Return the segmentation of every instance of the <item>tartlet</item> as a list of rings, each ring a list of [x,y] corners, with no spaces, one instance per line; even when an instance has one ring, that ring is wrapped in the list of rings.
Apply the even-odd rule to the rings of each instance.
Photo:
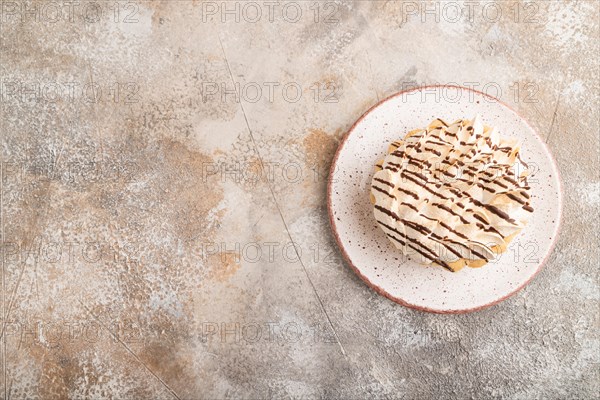
[[[371,200],[376,220],[391,242],[407,256],[421,264],[434,264],[454,272],[466,267],[481,267],[506,250],[509,243],[526,225],[532,213],[530,187],[527,182],[528,166],[520,157],[520,146],[516,140],[500,137],[498,130],[484,124],[477,115],[473,120],[458,120],[449,124],[438,118],[429,124],[427,128],[412,130],[402,139],[389,144],[387,156],[377,163],[371,186]]]

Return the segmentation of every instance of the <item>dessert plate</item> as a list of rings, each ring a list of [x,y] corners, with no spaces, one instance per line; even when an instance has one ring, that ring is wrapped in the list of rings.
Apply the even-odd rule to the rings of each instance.
[[[478,310],[500,302],[524,287],[541,269],[553,248],[558,235],[562,211],[562,190],[557,166],[542,138],[513,110],[498,100],[481,92],[454,86],[428,86],[398,93],[380,102],[369,110],[353,125],[340,144],[331,167],[328,189],[328,207],[331,226],[336,240],[347,263],[374,290],[400,304],[425,311],[441,313],[460,313]],[[458,119],[473,118],[478,113],[486,125],[497,127],[503,137],[515,137],[521,141],[521,156],[532,172],[528,180],[531,187],[531,203],[534,209],[528,224],[509,245],[507,251],[498,255],[482,268],[465,268],[455,274],[437,266],[424,266],[410,260],[390,242],[375,220],[369,196],[375,163],[385,155],[389,143],[403,137],[410,130],[427,126],[429,122],[438,117],[451,122]]]

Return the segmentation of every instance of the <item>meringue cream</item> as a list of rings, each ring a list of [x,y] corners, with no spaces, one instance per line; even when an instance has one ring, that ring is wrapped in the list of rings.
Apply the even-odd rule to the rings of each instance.
[[[449,125],[441,119],[434,120],[427,128],[410,131],[404,139],[391,143],[385,158],[377,163],[371,187],[371,200],[374,205],[374,215],[381,228],[396,247],[412,259],[423,264],[437,264],[451,271],[458,271],[466,265],[470,267],[481,267],[505,250],[508,244],[526,224],[533,210],[530,204],[530,188],[527,182],[527,164],[520,159],[520,146],[515,139],[501,138],[497,129],[484,125],[477,115],[473,120],[458,120]]]

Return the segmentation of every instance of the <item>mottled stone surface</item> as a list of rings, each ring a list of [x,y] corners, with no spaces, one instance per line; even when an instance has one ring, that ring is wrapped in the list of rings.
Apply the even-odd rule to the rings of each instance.
[[[575,1],[492,2],[306,1],[267,3],[180,1],[62,2],[1,0],[0,24],[2,305],[0,397],[13,399],[80,398],[156,399],[247,398],[597,398],[600,387],[598,244],[600,190],[599,163],[599,3],[593,0]],[[398,306],[371,291],[342,263],[329,229],[326,210],[326,174],[341,136],[364,111],[381,99],[403,88],[436,83],[459,84],[488,92],[517,109],[546,140],[558,162],[564,184],[565,202],[562,235],[545,269],[522,292],[489,309],[466,315],[431,315]]]

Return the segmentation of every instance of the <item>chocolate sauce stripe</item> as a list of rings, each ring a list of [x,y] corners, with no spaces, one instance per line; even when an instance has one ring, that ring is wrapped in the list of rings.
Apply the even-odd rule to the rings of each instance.
[[[493,231],[499,235],[500,237],[504,238],[502,234],[494,228],[492,224],[488,222],[483,219],[471,209],[464,211],[468,212],[472,212],[472,217],[488,225],[483,229],[486,231]],[[454,215],[459,216],[460,220],[465,224],[470,224],[474,222],[467,221],[464,217],[445,206],[444,207],[449,209],[447,211]],[[465,206],[458,202],[454,204],[456,204],[464,210]],[[437,203],[432,203],[432,205],[436,205],[440,208]],[[460,195],[456,195],[461,199]]]
[[[417,185],[424,188],[424,189],[433,194],[446,200],[449,199],[438,194],[430,189],[425,185],[423,185],[418,181],[410,176],[406,175],[405,172],[411,172],[409,171],[404,171],[401,173],[401,177],[404,177],[409,180],[413,182]]]
[[[381,212],[390,216],[395,220],[402,223],[419,232],[424,235],[431,235],[440,239],[442,238],[432,231],[425,227],[420,225],[415,222],[406,220],[401,218],[392,211],[376,205],[375,208],[381,211]],[[452,229],[447,225],[440,221],[438,221],[440,225],[450,232],[455,234],[455,235],[464,239],[469,240],[466,236]],[[451,243],[462,244],[459,242],[455,241],[448,239]],[[473,251],[476,255],[480,256],[485,259],[486,258],[482,255]]]
[[[419,163],[424,164],[431,168],[432,164],[426,160],[415,158],[403,151],[395,151],[391,153],[390,154],[390,155],[396,158],[400,159],[400,161],[403,161],[406,157],[409,161],[413,161]]]
[[[400,204],[406,206],[410,208],[416,212],[419,213],[419,210],[414,206],[408,203],[404,202],[403,202]]]
[[[447,141],[443,139],[438,135],[430,135],[431,138],[435,138],[435,139],[440,141],[442,145],[453,145],[452,143]],[[434,143],[432,140],[431,143]]]
[[[449,226],[443,222],[442,221],[438,221],[440,225],[448,231],[463,239],[468,240],[468,237],[465,235],[459,232],[454,230]]]
[[[503,194],[505,195],[511,199],[517,202],[522,205],[526,205],[527,203],[527,202],[521,199],[513,194],[509,192],[507,192]]]
[[[464,258],[461,253],[457,251],[450,246],[445,243],[444,243],[443,239],[436,239],[434,236],[433,240],[444,246],[446,248],[451,252],[460,258]]]
[[[445,146],[443,145],[451,144],[448,142],[440,142],[432,140],[429,140],[425,143],[427,144],[431,144]]]
[[[463,192],[473,203],[479,207],[482,207],[487,209],[491,212],[497,215],[508,222],[515,224],[515,221],[513,220],[505,213],[493,206],[485,204],[479,202],[475,199],[471,197],[467,192]],[[421,174],[413,173],[415,172],[405,170],[401,172],[401,175],[414,182],[436,196],[448,201],[448,198],[438,193],[431,190],[425,185],[420,184],[414,179],[410,177],[405,175],[405,171],[406,172],[413,174],[423,180],[427,181],[427,178]],[[492,189],[488,188],[478,183],[476,184],[481,187],[485,190],[495,193]],[[461,198],[460,194],[453,192]],[[486,222],[486,224],[491,225],[490,223]]]
[[[421,167],[423,164],[430,168],[431,168],[432,165],[428,161],[411,158],[409,156],[409,160],[408,163],[416,166]]]
[[[499,231],[498,231],[493,227],[491,226],[487,227],[480,223],[476,223],[477,227],[481,229],[486,232],[492,232],[496,233],[500,236],[502,237],[502,236]]]
[[[375,207],[382,212],[390,216],[397,221],[400,222],[425,235],[429,235],[438,240],[448,240],[450,243],[459,245],[464,247],[475,255],[481,259],[488,260],[485,256],[479,253],[460,242],[449,239],[445,239],[438,235],[434,232],[414,222],[399,218],[396,214],[380,206]],[[467,237],[453,230],[445,224],[440,221],[438,221],[444,228],[458,236],[468,240]],[[387,228],[399,234],[406,239],[410,239],[409,237],[384,223],[378,220],[378,222]],[[437,257],[440,257],[429,249],[416,240],[413,241],[429,251]],[[462,255],[458,255],[462,258]]]
[[[374,180],[381,183],[389,186],[393,188],[394,188],[394,184],[392,184],[392,183],[379,178],[374,178]]]
[[[439,170],[435,170],[435,172],[441,172],[442,174],[455,180],[467,183],[471,183],[471,180],[467,179],[459,178],[454,174],[451,173],[446,170],[442,169],[437,169]],[[445,186],[449,186],[450,185],[446,182],[441,183]],[[419,177],[424,177],[421,173]],[[429,180],[427,180],[427,183],[429,183]],[[412,171],[407,171],[410,172],[414,172]],[[426,176],[425,179],[427,179]]]
[[[478,182],[475,182],[475,185],[482,188],[482,189],[491,193],[495,193],[497,192],[493,189],[482,184]]]
[[[458,237],[462,238],[470,242],[470,241],[467,236],[459,232],[454,230],[446,224],[441,221],[438,221],[440,225],[448,231],[454,234]],[[481,259],[483,259],[487,260],[487,258],[483,255],[470,248],[461,242],[448,239],[451,243],[454,243],[464,247],[470,251],[475,255]],[[442,238],[440,237],[438,236],[438,238]]]
[[[421,214],[420,215],[420,216],[429,220],[433,221],[438,222],[438,220],[434,218],[431,218],[425,215]]]
[[[397,188],[398,192],[399,191],[407,194],[414,198],[416,199],[414,200],[419,200],[419,198],[418,194],[415,193],[406,189],[405,189],[398,187]]]
[[[382,193],[395,200],[396,200],[396,197],[394,195],[389,193],[383,189],[378,187],[379,186],[372,185],[372,188]]]
[[[419,246],[429,253],[434,257],[439,257],[439,255],[435,252],[424,245],[417,240],[408,236],[404,233],[401,232],[395,228],[386,224],[385,222],[378,220],[376,221],[387,229],[399,235],[404,239],[413,243]]]
[[[479,215],[475,213],[473,209],[464,210],[467,212],[471,212],[474,218],[486,224],[488,228],[494,229],[503,239],[504,237],[500,232],[495,229],[491,223],[486,221],[479,216]],[[472,203],[474,199],[468,194],[469,193],[459,191],[458,189],[452,188],[449,190],[460,199],[469,199]],[[463,204],[458,202],[455,204],[459,204],[463,206],[461,208],[465,209]],[[467,195],[465,196],[467,197],[463,197],[463,194]]]
[[[450,191],[461,198],[466,198],[474,204],[480,208],[484,208],[508,222],[516,225],[515,221],[508,216],[509,215],[503,212],[503,211],[492,205],[482,203],[474,198],[466,192],[460,192],[456,190],[451,189]],[[465,197],[462,196],[464,193]],[[488,223],[490,226],[492,225]]]
[[[449,240],[451,244],[456,244],[463,247],[468,251],[483,260],[488,261],[488,258],[473,249],[466,245],[460,242]],[[446,240],[440,236],[433,233],[432,232],[432,236],[435,235],[433,238],[439,242],[451,251],[456,255],[457,255],[461,258],[465,258],[460,253],[456,252],[450,247],[445,245],[442,241]]]
[[[430,148],[424,147],[424,150],[429,151],[437,155],[437,156],[441,156],[441,152],[438,152],[440,151],[433,149],[435,148]]]
[[[480,178],[478,179],[486,183],[492,183],[497,185],[505,189],[506,189],[510,188],[508,186],[503,184],[504,183],[497,182],[500,180],[498,179],[488,179]]]
[[[412,197],[416,200],[419,200],[419,195],[411,191],[404,189],[400,187],[395,187],[392,183],[379,178],[374,178],[374,180],[381,183],[396,189],[399,191],[404,193]]]
[[[463,224],[470,224],[470,222],[465,219],[465,218],[448,207],[442,204],[438,203],[432,203],[431,202],[432,206],[436,206],[436,207],[441,209],[454,216],[458,216],[460,220]]]
[[[426,227],[419,224],[415,222],[404,219],[399,220],[404,224],[417,231],[424,235],[429,235],[432,231]]]
[[[504,150],[509,150],[507,151],[512,152],[513,148],[509,146],[500,147],[496,146],[495,146],[492,148],[496,147],[494,148],[503,152],[507,152]]]
[[[467,194],[467,196],[471,198],[474,204],[480,207],[483,207],[504,220],[512,224],[516,225],[516,221],[515,221],[507,214],[505,212],[494,206],[489,204],[484,204],[477,200],[471,197]]]
[[[429,255],[423,251],[416,247],[397,238],[393,235],[389,233],[386,233],[387,236],[397,241],[404,246],[406,245],[416,251],[424,257],[431,261],[439,264],[446,269],[454,272],[444,260],[439,260],[439,255],[421,243],[416,240],[409,237],[390,226],[381,221],[377,220],[379,224],[383,226],[389,230],[399,234],[406,239],[409,240],[419,246],[433,256]]]
[[[528,168],[528,164],[521,160],[523,159],[520,158],[520,154],[518,152],[517,154],[517,158],[521,164],[524,164],[522,165],[526,168]]]
[[[491,226],[488,221],[487,221],[482,217],[479,215],[474,213],[473,216],[474,218],[483,223],[487,224]]]

